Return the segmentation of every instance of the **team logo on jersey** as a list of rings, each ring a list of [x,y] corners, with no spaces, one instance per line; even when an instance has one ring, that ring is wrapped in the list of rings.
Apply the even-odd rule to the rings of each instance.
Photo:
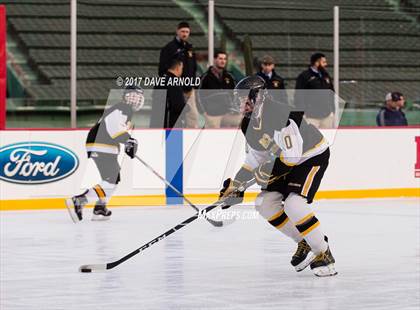
[[[55,144],[40,142],[23,142],[4,146],[0,150],[0,179],[8,182],[24,184],[39,184],[53,182],[66,178],[76,171],[79,164],[79,160],[75,153],[64,147]]]
[[[415,176],[416,178],[420,178],[420,136],[416,136],[415,138],[416,146],[416,155],[415,172]]]
[[[268,134],[264,133],[262,137],[259,141],[260,145],[265,149],[267,149],[273,141],[273,140]]]

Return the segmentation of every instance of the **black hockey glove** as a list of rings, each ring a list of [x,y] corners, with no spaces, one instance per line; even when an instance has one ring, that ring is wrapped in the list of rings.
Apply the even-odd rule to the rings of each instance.
[[[219,199],[225,199],[225,204],[221,209],[226,209],[233,205],[242,203],[244,195],[244,190],[240,191],[238,190],[242,187],[250,180],[253,178],[253,171],[249,170],[243,166],[238,172],[233,180],[229,178],[223,182],[223,187],[220,192]]]
[[[125,142],[125,152],[130,158],[134,158],[136,154],[138,148],[138,144],[137,140],[131,137]]]
[[[222,208],[222,209],[226,209],[232,206],[233,205],[241,203],[243,200],[244,195],[244,191],[238,191],[238,190],[243,184],[242,182],[229,178],[224,181],[223,186],[223,187],[220,191],[219,195],[219,199],[224,199],[225,203],[225,204]]]

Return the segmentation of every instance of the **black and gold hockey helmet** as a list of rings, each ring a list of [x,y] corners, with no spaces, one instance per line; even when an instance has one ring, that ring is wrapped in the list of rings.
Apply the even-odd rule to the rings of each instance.
[[[234,90],[234,104],[235,110],[239,112],[244,114],[248,114],[252,112],[255,107],[264,101],[266,90],[266,84],[263,78],[256,75],[252,76],[248,76],[239,81]]]

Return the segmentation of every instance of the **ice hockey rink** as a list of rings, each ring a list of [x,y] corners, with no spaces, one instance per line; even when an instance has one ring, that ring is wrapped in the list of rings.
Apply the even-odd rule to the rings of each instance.
[[[313,206],[327,235],[336,261],[337,277],[316,278],[309,269],[297,274],[288,263],[296,246],[262,219],[239,219],[232,224],[222,228],[213,227],[204,220],[199,219],[119,266],[106,272],[85,274],[77,271],[82,264],[111,262],[123,256],[195,213],[190,207],[138,207],[114,208],[113,218],[108,222],[90,222],[91,209],[85,210],[85,221],[73,225],[66,210],[1,212],[1,299],[0,306],[2,310],[33,309],[243,309],[419,309],[420,275],[420,205],[418,199],[371,199],[367,200],[327,200],[315,202]],[[252,211],[252,206],[235,207],[240,212]]]

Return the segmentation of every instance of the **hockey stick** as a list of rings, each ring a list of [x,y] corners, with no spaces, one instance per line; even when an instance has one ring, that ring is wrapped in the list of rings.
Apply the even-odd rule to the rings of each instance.
[[[163,177],[155,170],[148,164],[142,159],[139,156],[135,155],[135,158],[139,161],[154,174],[176,193],[177,194],[185,200],[195,211],[200,212],[200,209],[197,207],[188,199],[176,188],[168,181]],[[209,218],[204,214],[205,219],[214,226],[219,227],[225,226],[231,223],[227,222],[213,220]]]
[[[115,268],[117,266],[145,250],[154,244],[158,242],[187,225],[194,221],[202,215],[206,213],[219,206],[223,206],[225,204],[224,200],[220,200],[196,213],[195,215],[185,220],[181,223],[172,228],[135,250],[123,257],[111,263],[82,265],[79,269],[80,272],[85,273],[104,271]],[[255,183],[255,179],[252,179],[237,191],[244,191],[248,187]]]

